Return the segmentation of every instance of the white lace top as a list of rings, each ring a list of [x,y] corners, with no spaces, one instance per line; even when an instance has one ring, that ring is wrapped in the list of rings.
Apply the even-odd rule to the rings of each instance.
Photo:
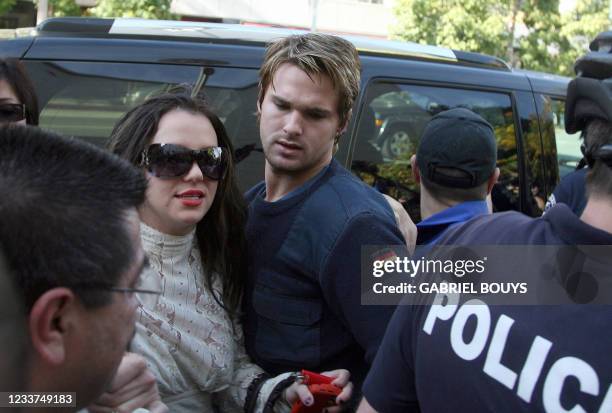
[[[141,288],[162,291],[162,295],[138,294],[141,305],[138,310],[136,334],[129,349],[145,356],[153,373],[157,376],[159,389],[163,400],[172,412],[212,412],[212,398],[222,411],[241,411],[249,384],[263,370],[250,362],[245,352],[241,325],[229,318],[226,312],[213,298],[205,286],[200,255],[195,236],[195,231],[185,236],[172,236],[162,233],[141,223],[141,237],[150,265],[142,274]],[[221,280],[215,276],[212,289],[221,296]]]

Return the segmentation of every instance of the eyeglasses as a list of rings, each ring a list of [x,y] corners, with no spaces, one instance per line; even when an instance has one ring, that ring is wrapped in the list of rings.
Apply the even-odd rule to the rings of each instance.
[[[173,144],[152,144],[142,153],[141,158],[140,165],[147,168],[150,173],[159,178],[174,178],[183,176],[189,172],[195,161],[204,175],[213,180],[220,180],[224,175],[227,163],[227,153],[225,149],[221,147],[211,147],[198,150],[192,150],[182,146]]]
[[[13,122],[17,122],[22,120],[26,118],[25,104],[0,104],[0,122],[4,123]]]
[[[103,290],[111,292],[118,292],[131,294],[134,293],[147,294],[160,295],[163,293],[160,291],[136,288],[120,287],[104,284],[78,284],[71,287],[76,289],[93,290]]]

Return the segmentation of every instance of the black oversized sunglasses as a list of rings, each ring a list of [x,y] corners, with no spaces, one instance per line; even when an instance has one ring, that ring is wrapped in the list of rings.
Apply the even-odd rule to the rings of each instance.
[[[204,175],[213,180],[219,180],[223,178],[227,163],[227,151],[221,147],[211,147],[198,150],[192,150],[182,146],[173,144],[152,144],[142,152],[140,165],[146,168],[150,173],[159,178],[173,178],[183,176],[189,172],[195,161]]]
[[[0,123],[17,122],[22,120],[26,118],[25,104],[0,104]]]

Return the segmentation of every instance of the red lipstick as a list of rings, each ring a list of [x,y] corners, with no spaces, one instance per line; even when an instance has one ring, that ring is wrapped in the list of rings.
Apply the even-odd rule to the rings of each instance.
[[[190,189],[180,193],[175,196],[179,198],[184,206],[195,207],[201,205],[203,201],[204,195],[203,191],[198,190]]]

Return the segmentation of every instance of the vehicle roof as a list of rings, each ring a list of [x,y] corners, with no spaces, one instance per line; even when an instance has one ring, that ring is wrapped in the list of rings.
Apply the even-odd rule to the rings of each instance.
[[[513,72],[521,74],[528,78],[531,84],[533,91],[537,93],[543,93],[556,95],[565,97],[568,84],[572,78],[563,76],[552,74],[521,69],[514,69]]]
[[[258,68],[262,61],[265,47],[270,41],[293,34],[307,33],[303,30],[202,22],[167,21],[121,18],[91,18],[66,17],[47,19],[37,27],[32,37],[22,37],[1,42],[0,49],[5,56],[39,60],[75,60],[108,62],[204,65],[222,65],[247,68]],[[459,78],[470,83],[490,85],[564,96],[570,78],[525,70],[511,69],[500,59],[486,55],[412,43],[368,38],[356,36],[342,36],[355,44],[363,59],[369,61],[377,67],[371,75],[394,77],[401,71],[406,77],[444,82]],[[435,72],[418,63],[414,68],[403,65],[402,60],[428,63],[446,63],[438,66]],[[484,81],[478,69],[490,70]],[[364,66],[364,75],[369,75],[368,68]],[[203,43],[207,53],[202,53]]]
[[[102,37],[172,39],[179,41],[205,41],[210,43],[258,44],[263,47],[273,40],[295,34],[308,33],[303,30],[243,25],[202,22],[168,21],[124,18],[110,19],[101,19],[70,17],[45,19],[37,28],[37,37]],[[508,65],[502,59],[482,54],[457,51],[441,47],[408,42],[377,39],[357,36],[339,35],[354,44],[361,54],[395,56],[393,57],[444,61],[448,63],[482,66],[494,69],[509,71]]]

